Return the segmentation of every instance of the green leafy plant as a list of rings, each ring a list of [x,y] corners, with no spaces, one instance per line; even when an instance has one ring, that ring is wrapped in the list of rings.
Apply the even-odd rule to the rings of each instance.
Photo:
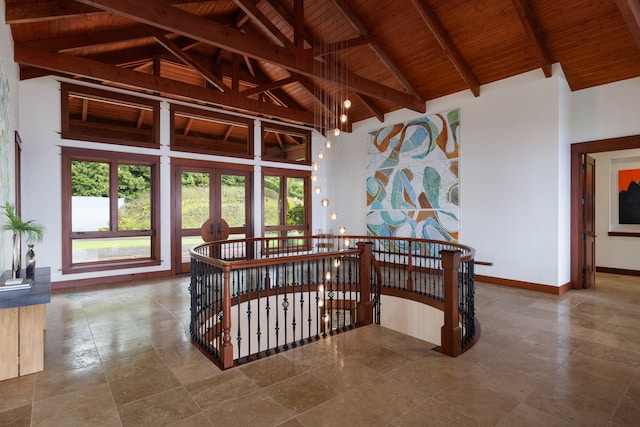
[[[11,231],[16,235],[26,235],[29,242],[42,241],[45,229],[43,225],[38,223],[33,220],[24,221],[16,214],[14,206],[10,203],[6,202],[4,209],[5,220],[2,225],[2,230]]]

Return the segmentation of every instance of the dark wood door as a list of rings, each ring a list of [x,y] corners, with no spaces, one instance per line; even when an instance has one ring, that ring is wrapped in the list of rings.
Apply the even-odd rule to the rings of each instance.
[[[582,197],[583,205],[583,219],[582,234],[584,261],[583,262],[583,287],[588,288],[595,284],[595,274],[596,270],[595,257],[595,240],[596,236],[595,229],[595,159],[585,154],[583,164],[583,193]]]

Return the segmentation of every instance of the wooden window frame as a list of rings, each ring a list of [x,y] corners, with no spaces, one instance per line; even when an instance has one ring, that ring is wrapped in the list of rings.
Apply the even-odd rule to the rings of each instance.
[[[311,236],[311,220],[312,216],[311,205],[312,200],[311,187],[311,171],[274,168],[266,167],[262,169],[261,191],[261,195],[263,202],[265,197],[264,186],[264,178],[267,176],[276,176],[282,178],[300,178],[304,179],[304,222],[302,226],[292,226],[286,225],[287,214],[286,209],[281,209],[282,215],[281,221],[283,225],[273,226],[265,226],[264,206],[262,210],[262,235],[265,236],[267,232],[272,232],[277,231],[279,237],[286,237],[286,233],[295,230],[301,230],[304,236]],[[282,179],[280,184],[283,196],[283,203],[286,203],[287,197],[287,189],[285,184],[286,180]],[[297,247],[294,249],[298,250],[301,248]],[[286,251],[285,247],[280,249]],[[271,248],[269,251],[274,252]]]
[[[160,148],[160,102],[152,100],[114,92],[62,82],[61,87],[61,135],[63,139],[68,139],[139,147]],[[109,130],[105,125],[105,129],[88,132],[74,126],[70,118],[69,99],[70,95],[121,105],[152,111],[153,122],[151,132],[151,137],[148,142],[127,138],[126,132],[119,132],[116,125]]]
[[[275,162],[279,162],[300,165],[311,165],[311,148],[312,142],[311,131],[307,130],[263,121],[261,124],[262,159]],[[305,160],[301,161],[289,160],[277,157],[273,157],[266,155],[265,138],[265,133],[268,131],[278,131],[279,133],[300,136],[304,137],[307,141],[305,149]]]
[[[236,116],[185,106],[175,104],[171,104],[170,109],[170,143],[172,151],[176,151],[216,155],[228,157],[247,158],[253,158],[254,152],[254,121],[253,119]],[[215,147],[209,149],[201,147],[189,146],[178,144],[176,140],[175,123],[175,116],[177,112],[191,117],[239,126],[246,126],[248,131],[247,138],[247,152],[242,154],[233,152],[216,149]]]
[[[156,156],[76,148],[62,147],[62,274],[68,274],[119,269],[144,267],[157,265],[161,264],[160,207],[160,157]],[[110,212],[110,221],[112,229],[108,231],[80,232],[72,232],[72,201],[71,166],[73,161],[80,161],[109,163],[111,168],[121,165],[143,165],[151,167],[151,188],[150,201],[152,210],[149,230],[117,230],[117,212],[112,208]],[[84,238],[88,239],[103,238],[132,237],[137,236],[150,236],[150,257],[131,261],[127,260],[100,261],[74,264],[72,256],[72,241]],[[117,185],[110,183],[110,199],[117,196]]]

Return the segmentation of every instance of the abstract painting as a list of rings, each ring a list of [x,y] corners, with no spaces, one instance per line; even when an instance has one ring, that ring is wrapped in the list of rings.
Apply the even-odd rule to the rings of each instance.
[[[454,241],[458,239],[459,225],[459,110],[453,110],[445,113],[432,115],[383,128],[370,134],[371,141],[369,147],[366,185],[367,197],[367,232],[372,235],[421,238],[437,240]]]
[[[640,224],[640,169],[618,170],[618,182],[619,224]]]

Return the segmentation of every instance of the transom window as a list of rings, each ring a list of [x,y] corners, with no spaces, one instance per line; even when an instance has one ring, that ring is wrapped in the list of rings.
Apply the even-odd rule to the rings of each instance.
[[[230,155],[236,157],[250,157],[253,152],[253,120],[179,105],[171,104],[171,146],[173,150],[213,154]]]
[[[154,156],[87,150],[64,147],[62,151],[63,203],[63,272],[72,272],[134,267],[159,264],[159,179],[159,158]]]
[[[61,132],[62,138],[116,144],[149,147],[155,148],[159,147],[159,123],[160,105],[158,101],[107,91],[65,83],[61,84],[62,119]]]
[[[262,125],[262,159],[267,160],[303,164],[311,164],[311,134],[309,131],[276,124],[263,122]]]

